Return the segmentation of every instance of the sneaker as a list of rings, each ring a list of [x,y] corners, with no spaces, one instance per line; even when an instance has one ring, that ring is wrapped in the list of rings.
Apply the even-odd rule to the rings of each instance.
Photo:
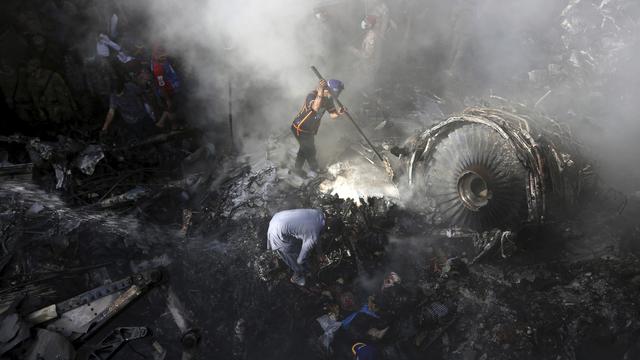
[[[294,284],[299,286],[304,287],[306,282],[305,279],[306,278],[302,275],[295,274],[291,277],[290,281]]]

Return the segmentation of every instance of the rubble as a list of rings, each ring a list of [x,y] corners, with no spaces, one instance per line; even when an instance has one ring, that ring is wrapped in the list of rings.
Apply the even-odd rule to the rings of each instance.
[[[100,160],[104,159],[104,154],[101,147],[98,145],[88,145],[78,156],[75,162],[77,166],[83,174],[88,175],[93,175],[96,166]]]
[[[91,349],[87,359],[94,360],[100,360],[112,358],[118,351],[123,346],[130,341],[134,341],[145,337],[149,335],[149,329],[145,327],[121,327],[113,330],[113,332],[99,342],[99,344]]]
[[[411,215],[388,199],[363,198],[356,201],[326,194],[315,184],[306,189],[296,188],[282,178],[282,173],[273,163],[259,168],[226,161],[221,172],[166,182],[160,186],[146,186],[144,191],[124,192],[123,202],[114,201],[119,195],[103,199],[99,204],[111,204],[113,209],[154,208],[160,196],[174,198],[180,204],[187,198],[190,215],[188,232],[182,232],[184,209],[176,211],[171,231],[150,232],[151,238],[165,237],[164,245],[173,241],[176,254],[147,243],[151,240],[126,235],[136,227],[118,228],[120,222],[90,213],[82,217],[42,194],[22,190],[21,213],[15,213],[11,219],[32,222],[42,221],[57,210],[63,223],[68,215],[71,223],[57,225],[66,236],[94,227],[91,231],[105,231],[111,237],[127,240],[90,244],[100,252],[138,248],[146,262],[132,262],[148,268],[158,261],[172,270],[168,277],[172,290],[155,289],[147,295],[153,304],[141,325],[152,330],[149,343],[143,338],[133,343],[145,348],[150,357],[166,358],[205,351],[225,357],[252,358],[267,351],[268,345],[296,332],[296,341],[315,342],[329,353],[337,354],[338,325],[352,309],[347,305],[337,312],[322,312],[321,307],[350,296],[352,305],[361,303],[369,292],[358,285],[370,276],[381,276],[376,273],[394,263],[394,256],[408,257],[389,279],[387,289],[401,287],[410,291],[388,295],[389,314],[394,314],[389,329],[377,328],[370,335],[381,342],[380,349],[390,358],[414,357],[418,354],[447,358],[487,357],[501,359],[514,352],[526,357],[551,358],[560,351],[581,352],[588,342],[579,341],[574,330],[545,325],[554,312],[564,309],[566,321],[582,331],[587,331],[585,314],[598,314],[617,330],[620,322],[631,321],[633,291],[618,290],[614,274],[640,274],[640,267],[635,259],[581,259],[576,262],[534,266],[527,265],[533,258],[508,231],[492,230],[480,233],[453,227],[442,229],[415,225],[422,220],[421,215]],[[330,226],[333,240],[326,252],[328,259],[308,293],[287,287],[286,269],[272,255],[262,251],[265,226],[271,214],[280,209],[301,206],[318,207],[337,215],[341,222]],[[450,255],[437,267],[429,267],[429,256],[390,244],[388,236],[404,236],[406,230],[430,243],[432,253]],[[60,316],[45,306],[33,308],[31,320],[41,324],[63,324],[51,317]],[[280,358],[305,352],[285,347],[273,353],[272,358]],[[95,338],[107,340],[109,350],[121,343],[110,343],[112,327],[108,326]],[[622,304],[617,316],[607,313],[606,301],[615,301]],[[118,296],[107,295],[103,304],[93,301],[94,310],[103,309]],[[77,334],[82,332],[80,321],[65,324]],[[73,237],[57,246],[74,247],[79,238]],[[562,344],[557,339],[563,336],[576,336],[575,342]],[[125,345],[113,358],[123,356],[128,351]],[[9,198],[18,196],[8,188],[3,195]],[[126,317],[134,316],[126,307],[121,313]],[[56,330],[74,339],[71,331]],[[597,300],[596,296],[614,296],[606,300]],[[566,241],[583,238],[577,235],[568,237]],[[163,292],[157,301],[153,291]],[[468,247],[457,246],[458,242],[468,242]],[[283,305],[293,309],[283,314]],[[138,197],[126,197],[134,193],[145,194]]]
[[[508,81],[514,101],[507,101],[494,94],[490,79],[480,81],[484,94],[454,89],[472,83],[465,57],[477,50],[471,29],[479,13],[469,1],[435,4],[423,10],[411,2],[379,3],[365,7],[365,16],[378,16],[375,50],[392,54],[376,54],[375,66],[357,70],[371,73],[362,89],[353,78],[346,82],[351,109],[373,141],[366,145],[345,131],[341,140],[329,138],[322,155],[328,172],[305,177],[292,174],[291,139],[276,135],[262,102],[279,118],[290,94],[277,87],[263,86],[264,77],[251,74],[241,80],[211,57],[215,75],[230,75],[222,83],[243,82],[236,108],[222,116],[207,90],[220,88],[191,81],[203,73],[187,62],[184,74],[184,112],[168,131],[152,130],[132,140],[125,125],[111,136],[97,135],[115,76],[144,83],[145,109],[150,117],[170,110],[157,107],[153,83],[142,38],[144,22],[123,3],[55,1],[39,9],[25,2],[0,33],[0,41],[18,44],[0,62],[0,86],[10,120],[0,137],[0,357],[10,359],[194,359],[350,359],[354,339],[363,339],[388,359],[635,359],[640,354],[638,304],[640,273],[637,188],[630,195],[605,187],[596,174],[600,171],[568,124],[609,99],[610,79],[631,60],[638,22],[628,0],[593,1],[573,0],[561,5],[555,20],[559,46],[532,60]],[[315,207],[331,215],[324,234],[328,244],[304,287],[290,285],[286,267],[265,245],[268,222],[277,211]],[[313,9],[321,24],[301,21],[331,41],[332,52],[340,55],[349,43],[358,43],[362,34],[349,38],[353,26],[344,19],[363,17],[362,4],[329,2]],[[341,74],[318,49],[309,49],[311,56],[330,71]],[[519,30],[509,34],[526,44],[537,41],[538,35]],[[446,12],[455,25],[438,30],[432,20]],[[193,50],[172,60],[181,71],[180,61],[209,54]],[[226,121],[236,110],[235,137],[227,135]],[[428,42],[429,58],[408,41]],[[390,69],[396,56],[409,64],[407,69]],[[43,73],[54,79],[54,86],[38,83]],[[375,155],[380,150],[382,162],[395,164],[392,174]],[[39,75],[27,73],[23,63],[43,72]],[[80,44],[79,34],[90,34],[87,46]],[[438,44],[438,32],[447,33],[445,44]]]
[[[71,360],[76,359],[76,352],[71,343],[63,336],[55,332],[42,329],[37,329],[37,333],[33,345],[26,351],[25,359],[35,360],[42,359],[48,360],[49,359]]]
[[[30,338],[31,325],[25,321],[17,314],[9,309],[5,308],[1,316],[2,320],[0,323],[0,334],[2,338],[0,340],[1,344],[0,351],[0,355],[3,355]]]

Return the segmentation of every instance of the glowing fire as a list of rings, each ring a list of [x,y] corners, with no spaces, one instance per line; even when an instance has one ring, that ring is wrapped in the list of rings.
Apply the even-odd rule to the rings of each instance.
[[[365,199],[369,197],[382,197],[395,199],[399,199],[399,191],[383,170],[367,162],[363,159],[356,159],[358,158],[336,163],[328,167],[328,172],[333,176],[334,180],[326,180],[320,184],[319,188],[323,192],[338,196],[345,199],[349,198],[358,203],[360,198]]]

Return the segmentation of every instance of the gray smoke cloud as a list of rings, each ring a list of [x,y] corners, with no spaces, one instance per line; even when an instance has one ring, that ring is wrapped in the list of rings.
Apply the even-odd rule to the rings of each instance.
[[[184,2],[170,0],[150,1],[143,7],[152,20],[150,32],[185,62],[186,68],[197,82],[194,91],[200,98],[209,99],[210,105],[203,117],[209,119],[226,120],[228,87],[231,82],[233,105],[237,134],[244,138],[243,145],[245,152],[264,152],[264,142],[271,132],[290,140],[285,134],[293,118],[308,92],[314,88],[317,80],[309,67],[315,63],[327,78],[339,78],[350,69],[345,66],[340,74],[332,71],[337,67],[327,46],[328,32],[325,24],[316,18],[314,8],[319,3],[288,0],[280,0],[273,2],[252,0],[236,1],[204,0]],[[358,16],[353,22],[353,32],[360,32]]]
[[[453,57],[450,70],[454,75],[459,74],[465,79],[464,86],[473,89],[476,95],[492,93],[524,103],[532,107],[537,103],[539,109],[572,126],[573,133],[584,145],[586,155],[596,161],[600,175],[611,184],[629,191],[637,190],[640,171],[630,164],[637,163],[640,147],[636,139],[640,136],[640,126],[637,121],[638,103],[630,98],[638,95],[640,74],[634,60],[640,53],[637,34],[640,13],[636,2],[623,0],[515,1],[492,0],[479,2],[459,2],[459,19],[464,22],[452,42],[460,41],[465,46]]]
[[[639,8],[632,0],[488,0],[427,1],[389,0],[314,2],[287,0],[268,1],[248,0],[237,1],[201,0],[182,2],[171,0],[147,0],[125,5],[147,13],[151,19],[149,37],[161,41],[185,62],[188,73],[198,81],[194,92],[202,98],[211,100],[202,117],[205,121],[226,119],[227,84],[231,81],[238,134],[245,138],[245,152],[263,151],[266,138],[273,132],[290,142],[288,128],[304,97],[317,81],[309,69],[313,63],[328,77],[346,79],[345,103],[358,107],[362,91],[373,92],[350,53],[349,47],[359,47],[365,33],[359,28],[359,21],[384,3],[387,8],[389,20],[381,55],[377,86],[395,94],[383,100],[392,111],[392,117],[401,117],[418,104],[404,90],[419,88],[451,99],[444,113],[462,110],[467,97],[485,97],[494,94],[532,105],[570,124],[589,152],[601,165],[606,179],[628,190],[637,190],[638,169],[628,165],[636,163],[640,150],[637,140],[640,130],[636,117],[639,106],[635,100],[640,89],[640,72],[634,60],[640,53],[637,38]],[[334,144],[340,136],[356,136],[348,122],[324,121],[318,140]],[[315,16],[318,8],[325,9],[329,21],[321,21]],[[330,157],[325,143],[319,154],[321,159]]]
[[[243,98],[251,87],[260,85],[277,89],[279,98],[296,100],[313,86],[313,75],[309,70],[314,54],[323,51],[313,41],[321,37],[313,23],[308,24],[313,18],[312,6],[291,0],[281,0],[274,3],[254,0],[236,1],[195,1],[182,3],[171,0],[153,1],[149,7],[153,21],[152,25],[155,36],[164,40],[168,47],[186,61],[190,69],[195,72],[202,90],[218,90],[217,95],[225,98],[227,81],[231,79],[236,98]],[[277,112],[282,104],[272,104],[271,110]],[[273,96],[265,92],[266,97]]]

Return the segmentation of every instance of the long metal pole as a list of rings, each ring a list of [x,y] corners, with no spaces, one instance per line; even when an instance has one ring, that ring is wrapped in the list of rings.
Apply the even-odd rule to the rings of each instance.
[[[345,111],[344,113],[352,123],[370,147],[382,162],[384,163],[385,161],[381,154],[377,151],[373,145],[355,121],[348,111]],[[332,89],[328,87],[329,92],[330,92],[333,99],[337,106],[344,108],[343,104],[340,101],[337,96]],[[319,72],[315,66],[311,66],[312,70],[320,80],[325,80]]]

